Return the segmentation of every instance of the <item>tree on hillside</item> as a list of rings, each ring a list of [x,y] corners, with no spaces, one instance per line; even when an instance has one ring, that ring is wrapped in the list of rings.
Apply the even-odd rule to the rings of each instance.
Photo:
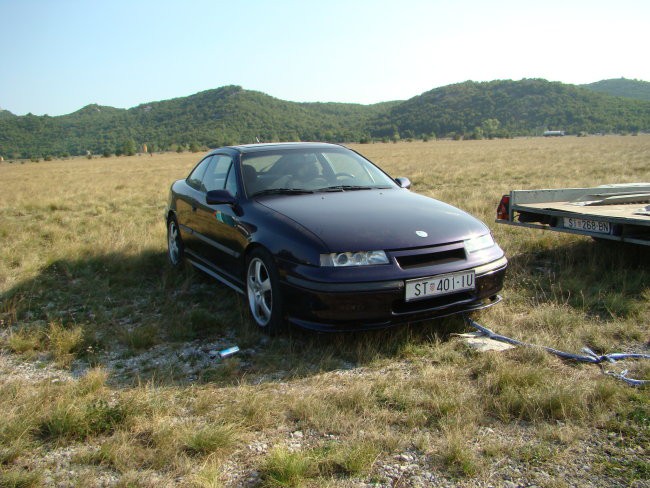
[[[492,139],[497,136],[498,131],[500,124],[499,120],[494,118],[490,118],[483,121],[481,127],[484,136]]]
[[[136,151],[136,144],[134,140],[133,139],[129,139],[124,142],[124,143],[122,147],[122,153],[127,156],[130,156],[135,155]]]

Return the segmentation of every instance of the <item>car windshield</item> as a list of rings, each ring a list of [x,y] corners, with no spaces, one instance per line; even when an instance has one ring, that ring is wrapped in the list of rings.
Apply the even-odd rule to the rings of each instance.
[[[274,194],[280,193],[293,194],[320,192],[352,191],[382,188],[395,188],[396,185],[391,178],[373,164],[356,153],[344,148],[331,148],[323,149],[299,148],[247,153],[242,156],[242,174],[247,195]]]

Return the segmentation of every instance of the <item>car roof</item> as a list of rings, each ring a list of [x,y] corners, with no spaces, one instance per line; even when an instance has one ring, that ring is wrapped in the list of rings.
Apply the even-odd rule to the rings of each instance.
[[[241,153],[251,153],[269,151],[300,149],[324,149],[341,148],[345,146],[334,144],[315,142],[285,142],[283,143],[267,143],[249,144],[233,146],[228,146],[229,149],[233,149]]]

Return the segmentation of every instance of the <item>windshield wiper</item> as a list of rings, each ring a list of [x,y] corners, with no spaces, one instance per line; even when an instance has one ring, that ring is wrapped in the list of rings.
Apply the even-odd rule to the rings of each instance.
[[[308,194],[315,193],[311,190],[292,188],[274,188],[258,191],[251,196],[256,196],[278,194]]]
[[[327,192],[332,191],[344,191],[365,190],[369,190],[375,188],[369,186],[347,185],[333,185],[335,186],[330,186],[318,189],[318,191],[322,191]]]

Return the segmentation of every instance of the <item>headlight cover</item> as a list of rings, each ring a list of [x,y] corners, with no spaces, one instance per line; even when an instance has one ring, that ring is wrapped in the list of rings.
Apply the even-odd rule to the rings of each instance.
[[[320,254],[320,265],[324,267],[341,267],[358,266],[384,264],[388,264],[389,260],[384,251],[359,251],[355,252],[344,252],[325,254]]]
[[[464,241],[465,248],[468,254],[483,250],[493,246],[495,243],[490,233],[481,236],[472,238]]]

